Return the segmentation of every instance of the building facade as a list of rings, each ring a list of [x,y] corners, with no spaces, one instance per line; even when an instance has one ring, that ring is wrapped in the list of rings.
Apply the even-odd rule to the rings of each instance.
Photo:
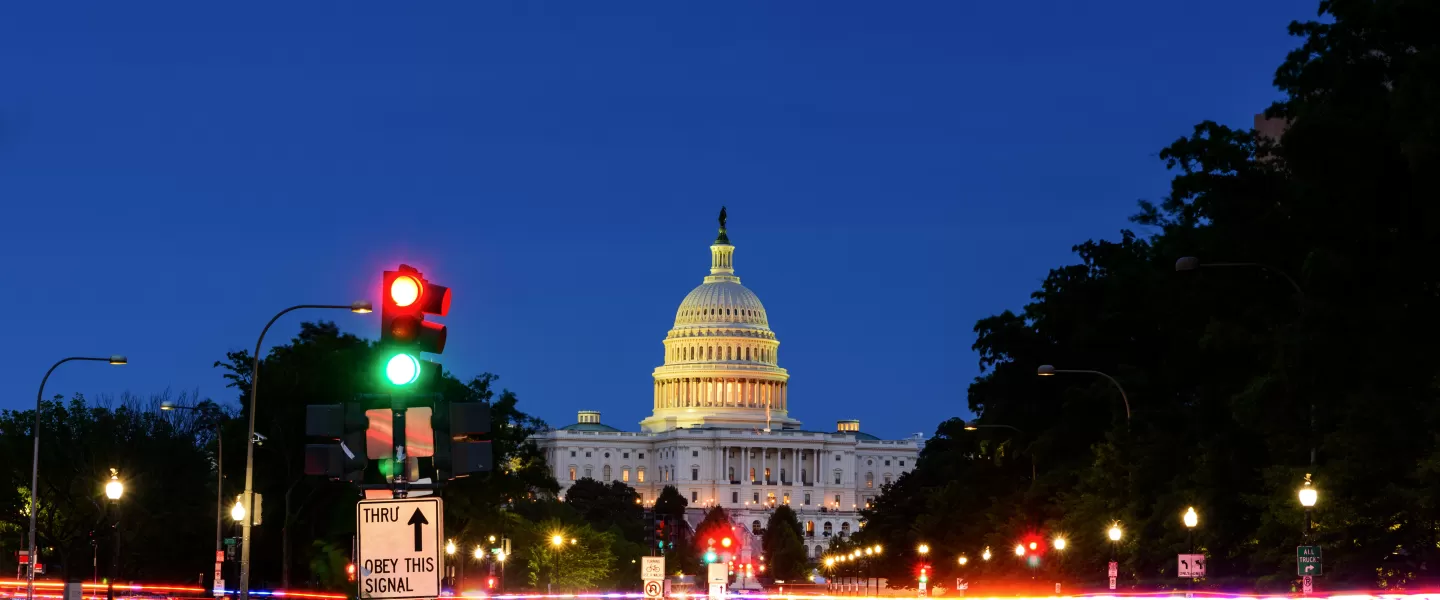
[[[902,440],[883,440],[860,431],[859,420],[841,420],[832,431],[806,430],[790,414],[787,371],[779,365],[779,341],[757,296],[741,284],[734,270],[734,246],[729,242],[722,210],[720,233],[711,248],[710,274],[681,301],[673,327],[664,340],[664,361],[653,373],[653,413],[641,422],[639,432],[628,432],[603,424],[597,411],[581,411],[575,424],[535,435],[563,491],[585,476],[602,482],[621,481],[635,488],[646,503],[653,502],[665,485],[675,486],[690,503],[692,526],[705,508],[724,506],[736,523],[751,532],[762,528],[776,505],[788,504],[800,517],[808,553],[818,557],[833,536],[848,536],[860,528],[859,510],[873,500],[883,486],[913,468],[923,441],[919,435]]]

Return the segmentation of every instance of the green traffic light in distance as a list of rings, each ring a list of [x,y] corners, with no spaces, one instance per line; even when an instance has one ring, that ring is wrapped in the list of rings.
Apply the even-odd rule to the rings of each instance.
[[[390,383],[396,385],[407,385],[416,381],[419,375],[420,365],[419,360],[408,354],[400,353],[390,357],[385,366],[385,376]]]

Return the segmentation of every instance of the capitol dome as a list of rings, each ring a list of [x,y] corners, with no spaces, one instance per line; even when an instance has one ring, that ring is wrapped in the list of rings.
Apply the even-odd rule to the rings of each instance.
[[[655,389],[654,414],[640,423],[645,431],[663,431],[678,428],[703,427],[736,427],[762,429],[798,427],[799,423],[788,417],[788,372],[778,366],[778,340],[769,327],[768,316],[758,297],[741,283],[733,268],[734,249],[725,230],[725,214],[722,208],[719,235],[711,247],[710,274],[684,298],[676,312],[674,326],[665,338],[665,363],[654,371]]]
[[[676,313],[675,327],[712,325],[723,326],[751,326],[768,329],[768,322],[763,305],[753,292],[736,281],[703,282],[685,297]]]

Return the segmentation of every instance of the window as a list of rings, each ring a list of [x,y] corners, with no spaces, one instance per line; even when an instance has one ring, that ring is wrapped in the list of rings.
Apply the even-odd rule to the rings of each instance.
[[[691,493],[691,501],[693,502],[697,502],[698,500],[698,492],[692,490]]]
[[[906,462],[904,460],[900,460],[902,461],[899,461],[899,466],[902,467],[906,466]]]
[[[773,481],[772,477],[771,468],[765,468],[764,470],[765,482],[769,482]]]
[[[850,524],[847,522],[841,524],[840,530],[842,536],[847,536],[850,532]]]
[[[569,469],[569,481],[576,481],[577,477],[577,468],[572,465]]]
[[[622,456],[626,459],[630,458],[630,453],[628,452],[624,452]]]
[[[835,494],[834,499],[834,503],[838,506],[841,500],[841,495],[839,494]]]
[[[755,504],[759,504],[759,492],[754,492],[753,495],[753,501]]]
[[[692,457],[697,457],[700,455],[699,454],[698,450],[692,450]]]
[[[749,480],[754,483],[756,479],[756,470],[754,466],[749,469]]]
[[[573,450],[569,452],[571,457],[576,457],[577,453],[577,452]]]
[[[891,461],[889,460],[885,460],[885,466],[891,466]]]
[[[630,478],[630,470],[627,466],[627,468],[622,469],[622,482],[629,482]]]
[[[611,478],[612,474],[611,466],[605,465],[603,468],[603,481],[608,482],[612,480]]]
[[[890,485],[892,480],[892,476],[889,474],[885,474],[884,477],[884,485]]]
[[[728,468],[728,481],[737,481],[735,478],[735,468],[732,466]]]
[[[790,503],[790,494],[788,493],[784,493],[783,496],[783,503],[787,505]]]
[[[698,468],[692,468],[691,470],[692,480],[698,480]]]
[[[645,482],[645,469],[642,467],[637,470],[637,482],[641,483]]]
[[[815,525],[813,521],[807,521],[805,525],[805,537],[813,537],[815,532]]]
[[[610,458],[610,454],[611,453],[608,452],[604,453],[604,458]]]
[[[867,472],[865,479],[866,484],[866,488],[874,488],[874,476],[873,472]]]
[[[588,451],[586,452],[585,453],[585,457],[591,457],[592,455],[593,454],[589,451]]]
[[[872,466],[873,464],[873,460],[868,460],[867,458],[867,466]]]
[[[640,459],[644,459],[645,457],[645,453],[641,452],[638,454],[638,458]]]
[[[809,492],[805,492],[803,498],[803,505],[809,505],[811,502],[811,495]],[[812,528],[813,531],[813,525]]]
[[[835,461],[837,462],[841,461],[841,456],[840,454],[836,454],[835,457]]]
[[[739,503],[738,498],[738,492],[734,491],[732,491],[732,504],[737,504]]]
[[[838,485],[842,483],[842,471],[837,468],[834,472],[834,483]]]
[[[584,470],[584,478],[593,478],[593,469],[590,467],[586,467]]]
[[[761,524],[759,520],[754,520],[751,525],[751,533],[759,533],[761,529]]]
[[[823,533],[827,537],[831,535],[832,531],[832,523],[828,521],[824,521],[822,525],[822,529]]]

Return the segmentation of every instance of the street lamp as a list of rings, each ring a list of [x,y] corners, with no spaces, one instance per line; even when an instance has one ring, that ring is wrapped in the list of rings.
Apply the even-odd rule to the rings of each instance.
[[[1110,527],[1107,533],[1109,539],[1113,542],[1119,542],[1123,535],[1123,531],[1117,522]]]
[[[987,545],[983,551],[982,555],[982,560],[987,561],[991,560],[992,554],[990,549]]]
[[[1062,537],[1056,537],[1053,541],[1053,546],[1057,551],[1061,551],[1065,550],[1067,545],[1067,541]]]
[[[1048,364],[1037,367],[1037,375],[1043,377],[1048,376],[1052,376],[1058,373],[1081,374],[1088,374],[1101,376],[1109,380],[1116,388],[1119,392],[1126,411],[1127,426],[1131,419],[1131,411],[1127,396],[1123,388],[1117,380],[1111,376],[1101,371],[1093,370],[1058,369],[1051,365]]]
[[[477,560],[484,560],[484,552],[482,547],[477,546],[473,552],[473,557]]]
[[[923,556],[928,554],[930,550],[929,544],[920,543],[917,548],[918,553]]]
[[[960,555],[957,560],[958,565],[962,567],[968,565],[968,558],[964,555]]]
[[[124,492],[124,485],[118,478],[118,470],[111,467],[111,477],[104,487],[104,493],[115,509],[114,538],[112,545],[112,562],[107,583],[107,600],[114,600],[114,582],[118,573],[119,542],[120,544],[119,526],[120,516],[118,503]]]
[[[214,415],[215,438],[217,446],[216,460],[217,482],[217,489],[216,504],[217,508],[216,525],[215,552],[218,557],[222,551],[223,492],[223,466],[222,421],[217,410]],[[191,407],[168,404],[161,404],[161,410],[167,411],[178,410],[192,411],[202,413],[207,412],[198,407]],[[217,572],[221,562],[217,560]]]
[[[236,503],[231,507],[230,515],[234,521],[239,522],[245,519],[247,511],[241,499],[237,498]]]
[[[1015,547],[1014,552],[1017,557],[1022,557],[1026,555],[1026,550],[1024,544],[1017,544]]]
[[[43,377],[37,395],[34,429],[32,433],[33,441],[32,478],[30,489],[28,547],[30,568],[26,569],[27,585],[27,600],[34,600],[34,565],[40,563],[37,551],[37,513],[38,465],[39,461],[42,401],[45,386],[49,377],[60,365],[70,361],[89,361],[106,362],[112,365],[128,365],[128,359],[122,355],[113,355],[107,358],[97,357],[67,357],[53,364]]]
[[[254,493],[253,486],[254,461],[253,457],[258,401],[258,386],[261,357],[260,353],[265,335],[270,327],[282,316],[293,311],[303,309],[323,309],[346,310],[361,314],[372,312],[372,303],[362,300],[358,300],[349,305],[331,305],[305,304],[292,306],[277,313],[265,326],[258,337],[252,360],[250,401],[246,442],[246,466],[243,498],[247,503],[246,512],[253,512]],[[242,522],[241,537],[240,575],[239,600],[249,600],[249,589],[251,534],[253,519],[246,519]]]
[[[456,553],[457,549],[456,545],[452,539],[446,542],[445,551],[447,555],[453,555]]]
[[[1187,541],[1190,548],[1190,553],[1194,554],[1193,534],[1193,530],[1198,524],[1198,515],[1193,506],[1189,506],[1182,517],[1182,521],[1187,530]],[[1189,581],[1189,588],[1193,591],[1195,578],[1191,577]]]

